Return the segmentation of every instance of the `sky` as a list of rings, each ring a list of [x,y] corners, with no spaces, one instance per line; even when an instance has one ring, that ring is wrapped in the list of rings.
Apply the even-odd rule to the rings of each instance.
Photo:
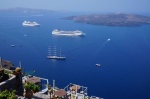
[[[150,11],[150,0],[0,0],[0,9],[10,8],[19,7],[33,8],[40,9],[45,9],[65,11],[73,11],[95,12],[136,12],[134,13],[139,12],[149,13]]]

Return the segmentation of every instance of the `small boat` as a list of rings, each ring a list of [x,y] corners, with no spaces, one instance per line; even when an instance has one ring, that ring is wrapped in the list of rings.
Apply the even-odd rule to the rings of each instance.
[[[98,67],[100,67],[100,64],[94,64]]]
[[[15,45],[11,45],[11,47],[15,47]]]
[[[112,39],[108,38],[107,41],[110,41]]]

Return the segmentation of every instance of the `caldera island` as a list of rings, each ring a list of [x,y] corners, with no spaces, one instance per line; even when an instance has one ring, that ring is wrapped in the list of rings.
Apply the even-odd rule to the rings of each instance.
[[[113,14],[96,14],[88,15],[76,16],[72,16],[63,18],[61,19],[69,20],[73,20],[74,22],[83,23],[95,25],[111,26],[127,27],[132,27],[136,26],[149,25],[150,23],[150,17],[146,16],[138,15],[134,14],[130,14],[116,13],[118,14],[111,13]]]

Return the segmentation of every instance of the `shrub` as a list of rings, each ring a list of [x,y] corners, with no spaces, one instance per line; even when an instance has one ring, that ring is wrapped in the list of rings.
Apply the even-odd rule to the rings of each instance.
[[[24,85],[24,87],[26,91],[31,90],[35,93],[39,91],[40,89],[40,87],[38,85],[28,82]]]
[[[1,92],[0,93],[0,99],[17,99],[17,96],[15,94],[16,90],[14,90],[11,92],[7,91],[9,90],[5,90]]]

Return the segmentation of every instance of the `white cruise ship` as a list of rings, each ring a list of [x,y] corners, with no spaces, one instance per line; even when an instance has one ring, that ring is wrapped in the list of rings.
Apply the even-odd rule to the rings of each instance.
[[[36,22],[25,21],[21,24],[24,26],[39,26],[40,24]]]
[[[53,35],[58,35],[71,36],[84,36],[85,34],[81,31],[77,30],[73,31],[64,31],[56,29],[55,28],[52,32]]]

